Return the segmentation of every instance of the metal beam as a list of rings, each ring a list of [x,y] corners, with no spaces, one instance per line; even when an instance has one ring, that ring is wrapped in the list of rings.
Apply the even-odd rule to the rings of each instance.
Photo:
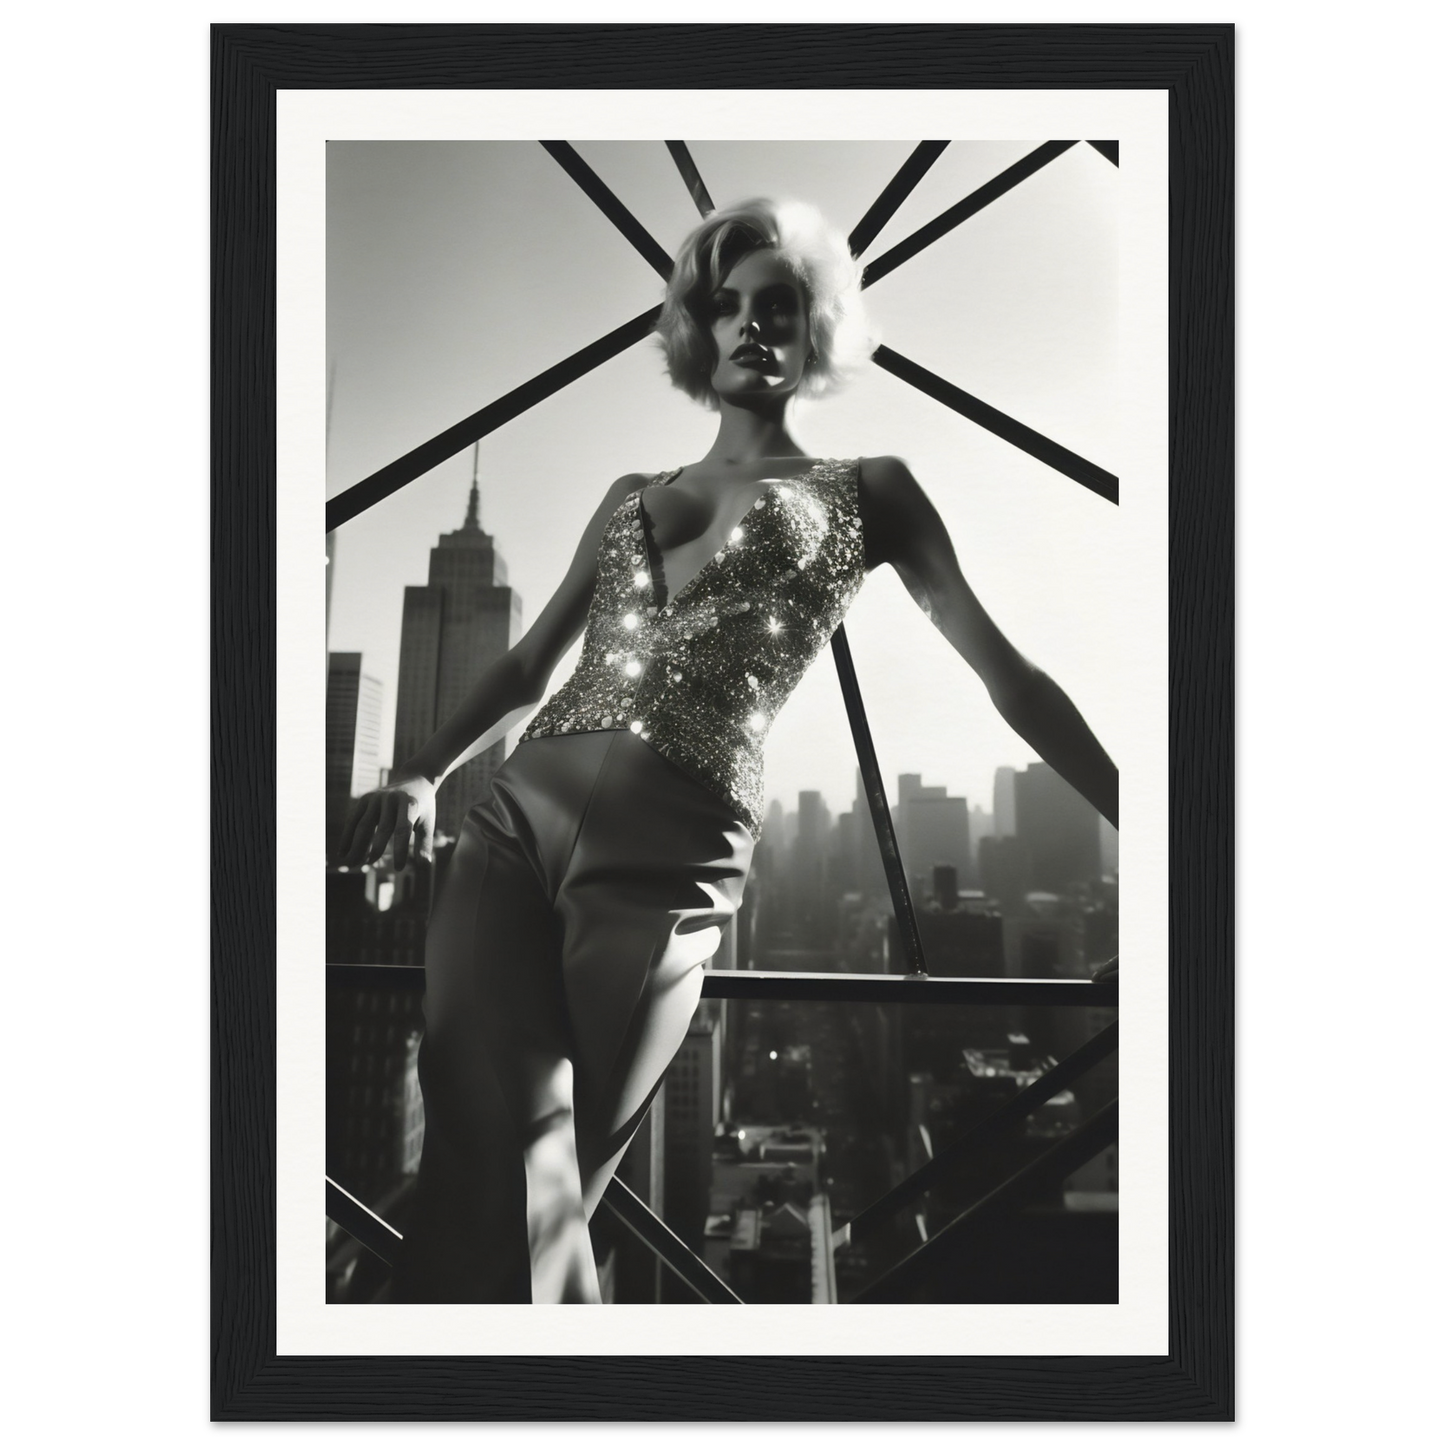
[[[652,333],[661,309],[659,305],[638,316],[585,347],[328,501],[326,505],[326,531],[334,530],[426,472]]]
[[[666,1266],[707,1304],[743,1304],[743,1300],[668,1228],[633,1191],[614,1176],[604,1193],[602,1203],[630,1230],[659,1257]]]
[[[398,1247],[403,1240],[400,1233],[327,1176],[325,1180],[325,1212],[328,1217],[389,1266],[394,1266]]]
[[[909,973],[917,975],[925,972],[924,952],[903,864],[845,630],[841,623],[832,636],[832,648],[867,799]]]
[[[671,257],[592,169],[571,144],[564,141],[541,141],[543,147],[663,279],[667,280],[671,275],[673,264]]]
[[[945,380],[885,345],[879,345],[872,356],[873,361],[887,371],[1040,461],[1074,480],[1112,503],[1119,501],[1119,478]]]
[[[894,974],[822,973],[705,969],[702,976],[702,996],[706,998],[775,1001],[856,1002],[969,1006],[1011,1004],[1036,1006],[1114,1008],[1118,1007],[1118,977],[1105,980],[971,977],[964,978]],[[387,965],[326,965],[327,988],[425,990],[425,970],[419,966]]]
[[[705,970],[703,976],[702,997],[772,1001],[855,1002],[972,1006],[1012,1005],[1115,1008],[1118,1003],[1117,982],[1094,982],[1082,979],[961,978],[888,974],[761,972],[745,970]]]
[[[850,251],[856,258],[870,245],[950,142],[946,141],[926,141],[920,142],[854,228],[848,239]]]
[[[1046,142],[904,239],[864,269],[863,287],[870,286],[1045,166],[1079,142],[1070,140]]]
[[[706,217],[716,208],[685,143],[681,141],[665,141],[666,145],[700,215]]]
[[[1118,1139],[1118,1103],[1117,1098],[1065,1138],[1033,1160],[861,1292],[849,1303],[905,1303],[915,1288],[967,1234],[1046,1185],[1061,1181]]]
[[[950,1146],[835,1231],[835,1244],[841,1248],[869,1235],[901,1209],[908,1206],[962,1165],[969,1157],[1018,1124],[1118,1048],[1118,1024],[1116,1020],[953,1142]]]

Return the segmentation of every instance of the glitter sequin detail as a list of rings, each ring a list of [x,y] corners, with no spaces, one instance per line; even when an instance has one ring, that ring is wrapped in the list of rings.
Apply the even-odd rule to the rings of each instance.
[[[856,460],[830,460],[770,486],[723,548],[659,610],[652,574],[639,586],[631,541],[640,534],[639,489],[623,500],[604,533],[581,656],[573,674],[536,715],[520,741],[567,732],[628,729],[732,804],[756,840],[762,828],[763,745],[773,720],[821,648],[841,622],[865,577]],[[659,474],[649,485],[671,480],[675,472]]]

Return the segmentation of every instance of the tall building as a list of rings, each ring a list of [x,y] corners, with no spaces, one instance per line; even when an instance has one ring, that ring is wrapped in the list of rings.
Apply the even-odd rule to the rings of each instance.
[[[977,877],[979,845],[981,838],[994,836],[994,816],[980,805],[975,804],[970,807],[970,850]]]
[[[886,895],[888,886],[877,838],[877,833],[860,770],[855,770],[855,798],[852,810],[851,840],[854,853],[854,872],[855,886],[866,895]]]
[[[381,726],[382,684],[362,671],[361,653],[329,653],[328,658],[325,727],[325,773],[327,852],[334,851],[352,799],[376,787],[379,779],[378,752]]]
[[[431,552],[428,585],[406,587],[399,671],[394,757],[398,766],[414,754],[466,697],[486,667],[504,655],[521,634],[521,600],[507,584],[505,561],[497,554],[493,538],[479,527],[479,485],[474,474],[467,513],[461,529],[441,536]],[[456,838],[467,809],[479,798],[505,756],[505,741],[498,742],[451,774],[437,794],[437,833]]]
[[[1001,838],[1015,835],[1017,831],[1015,801],[1015,788],[1016,770],[1010,767],[1000,767],[995,770],[993,804],[994,836]]]
[[[979,847],[979,869],[981,884],[986,894],[998,901],[1007,913],[1015,913],[1022,905],[1024,897],[1031,887],[1032,863],[1028,846],[1018,836],[994,836],[981,839]]]
[[[694,1253],[703,1253],[711,1184],[713,1135],[720,1118],[721,1080],[720,1034],[713,1019],[699,1013],[691,1021],[684,1041],[667,1070],[661,1097],[664,1113],[662,1177],[665,1221]],[[688,1292],[665,1280],[669,1299],[689,1300]]]
[[[806,789],[798,794],[797,832],[793,847],[794,931],[799,941],[809,946],[819,946],[831,940],[832,911],[829,907],[826,892],[830,873],[829,864],[831,816],[820,792]]]
[[[1033,763],[1015,777],[1017,835],[1027,844],[1033,868],[1032,887],[1057,892],[1072,883],[1096,881],[1102,872],[1098,811],[1046,763]]]
[[[969,833],[969,810],[966,798],[949,797],[945,786],[924,786],[919,774],[901,774],[898,779],[899,806],[897,820],[900,848],[910,880],[919,880],[926,888],[937,865],[953,866],[959,879],[971,881],[974,875]]]
[[[383,1192],[417,1171],[425,1129],[416,1067],[422,1028],[421,994],[392,989],[340,989],[328,991],[326,1009],[326,1162],[328,1175],[369,1205],[375,1203]]]

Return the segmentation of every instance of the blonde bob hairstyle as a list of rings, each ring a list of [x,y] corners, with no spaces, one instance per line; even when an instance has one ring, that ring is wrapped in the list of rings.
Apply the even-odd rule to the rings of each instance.
[[[656,328],[672,383],[691,397],[715,410],[719,405],[710,382],[716,362],[708,317],[708,303],[736,264],[745,256],[760,249],[773,249],[797,279],[806,296],[812,349],[798,394],[815,398],[835,391],[866,363],[877,343],[868,326],[861,298],[862,266],[851,256],[845,238],[827,224],[817,208],[802,202],[759,198],[713,212],[685,238],[677,257]]]

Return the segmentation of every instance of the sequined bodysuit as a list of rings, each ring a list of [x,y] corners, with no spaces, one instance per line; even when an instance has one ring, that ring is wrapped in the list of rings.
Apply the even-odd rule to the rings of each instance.
[[[719,552],[673,596],[664,595],[657,554],[649,539],[641,487],[623,500],[604,531],[581,657],[572,676],[536,714],[521,740],[573,733],[629,729],[733,806],[756,840],[762,827],[763,745],[773,720],[812,661],[840,623],[865,577],[857,460],[824,460],[797,476],[772,482]],[[679,468],[647,484],[664,486],[679,474]]]

